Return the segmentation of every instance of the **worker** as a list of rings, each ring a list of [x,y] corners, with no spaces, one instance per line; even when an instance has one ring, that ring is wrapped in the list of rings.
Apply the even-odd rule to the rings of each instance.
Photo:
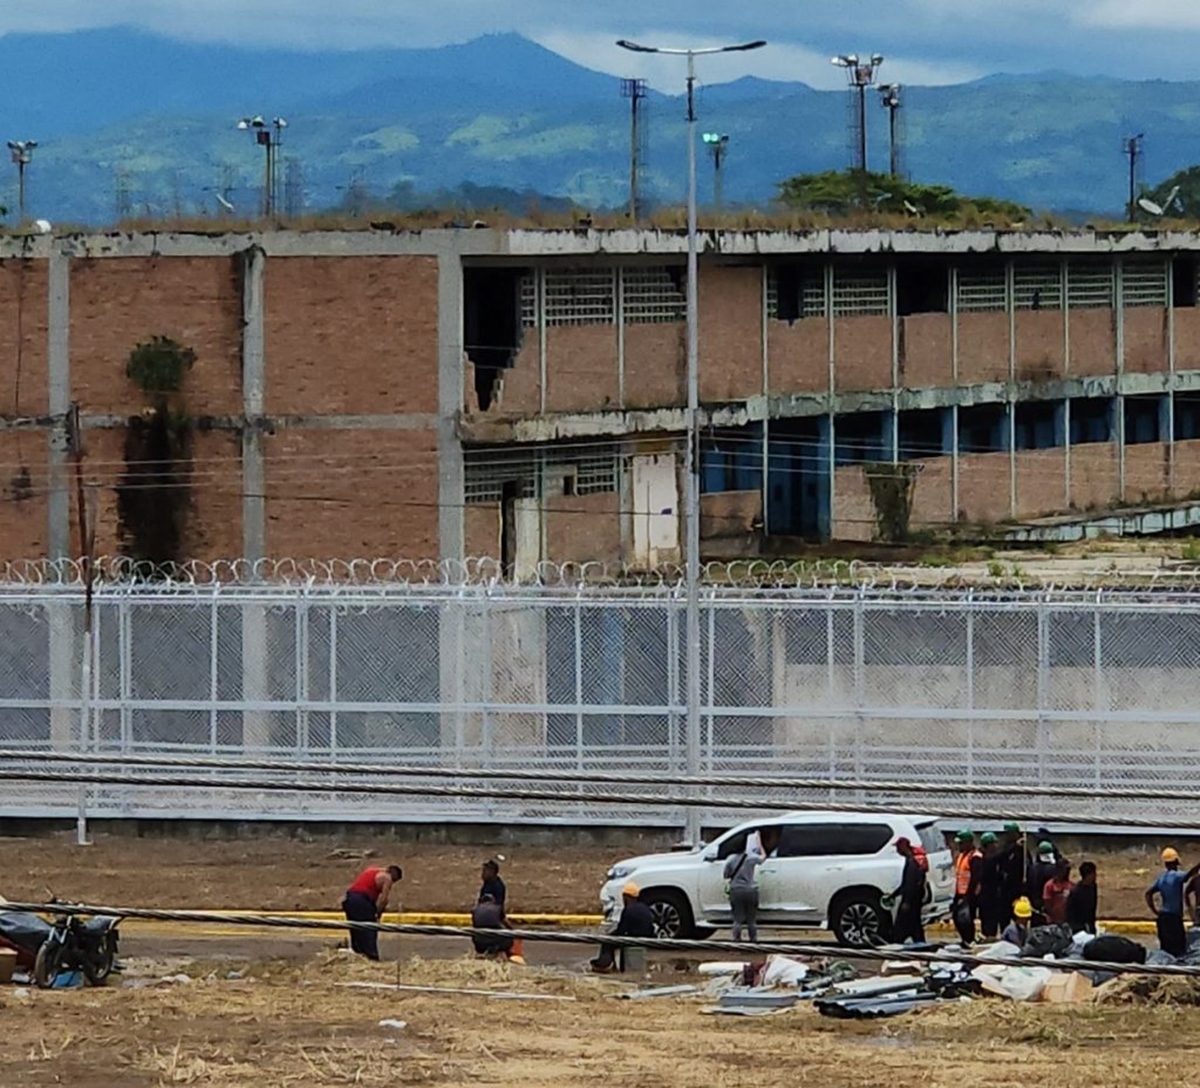
[[[730,855],[725,864],[723,874],[730,903],[732,919],[732,939],[736,942],[741,941],[744,929],[747,933],[751,943],[758,943],[757,916],[759,893],[756,872],[765,859],[761,853],[748,850]]]
[[[1146,892],[1145,899],[1148,907],[1156,917],[1156,927],[1161,950],[1177,959],[1187,954],[1187,941],[1184,920],[1184,888],[1200,871],[1200,863],[1184,874],[1180,868],[1180,856],[1174,848],[1166,847],[1161,854],[1164,870]],[[1157,906],[1154,900],[1156,893],[1161,901]]]
[[[1033,912],[1032,905],[1028,897],[1020,896],[1013,902],[1012,911],[1013,918],[1006,927],[1001,935],[1002,940],[1019,948],[1023,948],[1028,940],[1031,927],[1030,923]]]
[[[1071,870],[1070,862],[1065,859],[1055,862],[1054,873],[1044,884],[1042,896],[1042,909],[1048,925],[1066,925],[1068,900],[1074,886],[1070,878]]]
[[[1001,864],[1003,853],[998,836],[991,832],[984,832],[979,839],[982,856],[980,874],[979,915],[981,936],[992,941],[997,938],[1002,927],[1000,921],[1002,915],[1003,887]]]
[[[492,900],[503,909],[506,903],[506,885],[499,875],[500,867],[498,858],[490,858],[482,863],[481,872],[482,881],[477,903],[483,903],[485,898],[490,896]]]
[[[654,938],[657,934],[651,909],[640,899],[640,890],[636,884],[628,883],[622,889],[623,903],[622,913],[612,936],[636,938]],[[612,973],[615,969],[617,945],[602,944],[599,955],[591,961],[592,970],[597,973]]]
[[[1046,884],[1054,875],[1056,864],[1056,853],[1053,844],[1047,841],[1038,842],[1036,858],[1029,866],[1026,893],[1031,902],[1033,910],[1032,925],[1036,928],[1047,924],[1043,901],[1043,895]]]
[[[1067,922],[1071,927],[1073,933],[1085,932],[1094,936],[1097,932],[1097,911],[1098,901],[1097,868],[1094,862],[1086,861],[1080,864],[1079,869],[1080,878],[1068,897],[1067,906]]]
[[[393,886],[402,879],[402,870],[398,865],[385,867],[370,867],[362,871],[347,890],[342,905],[347,921],[378,922],[386,911]],[[374,961],[379,960],[377,931],[350,927],[350,942],[352,951]]]
[[[1185,900],[1186,912],[1193,926],[1200,926],[1200,875],[1187,883],[1185,890]],[[5,901],[0,897],[0,905]]]
[[[919,944],[926,942],[922,921],[922,912],[926,891],[927,869],[923,868],[909,839],[901,836],[895,843],[895,849],[904,860],[900,883],[896,890],[887,899],[887,904],[898,902],[893,930],[893,939],[897,944],[909,941]]]
[[[967,828],[959,831],[955,837],[957,852],[955,860],[955,896],[951,907],[952,917],[961,942],[965,946],[973,945],[975,938],[975,921],[978,907],[982,860],[982,853],[975,847],[974,833]]]
[[[471,924],[473,928],[499,931],[508,930],[512,928],[506,916],[503,904],[496,901],[490,893],[484,893],[472,911]],[[484,936],[477,935],[472,938],[474,949],[477,955],[493,958],[507,958],[513,949],[513,938],[498,931],[495,936],[490,935]]]
[[[1026,894],[1026,879],[1027,859],[1020,827],[1016,822],[1007,822],[1003,826],[1000,848],[996,863],[1000,884],[998,926],[1001,931],[1011,922],[1013,915],[1013,906],[1018,899]]]

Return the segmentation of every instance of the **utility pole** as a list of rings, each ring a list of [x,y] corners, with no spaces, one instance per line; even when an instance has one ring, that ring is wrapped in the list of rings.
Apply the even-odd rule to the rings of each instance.
[[[641,102],[647,97],[647,80],[635,78],[622,78],[621,83],[622,96],[630,101],[631,115],[629,200],[629,212],[631,223],[636,226],[640,215],[640,183],[642,164]]]
[[[268,219],[273,216],[277,205],[276,161],[278,148],[282,140],[283,131],[288,125],[287,119],[276,117],[269,123],[260,115],[241,119],[236,126],[239,130],[252,132],[257,144],[265,149],[265,163],[262,206],[263,217]]]
[[[856,53],[832,58],[832,64],[846,71],[852,94],[856,95],[856,116],[853,128],[853,136],[855,147],[855,169],[865,174],[868,168],[866,90],[875,84],[876,75],[884,60],[883,55],[875,54],[862,61]]]
[[[1126,137],[1123,141],[1123,150],[1129,161],[1127,218],[1130,223],[1135,222],[1137,217],[1137,164],[1143,153],[1144,133]]]
[[[723,167],[725,158],[728,152],[730,138],[727,134],[709,133],[704,133],[703,138],[704,143],[709,147],[714,166],[714,208],[719,211],[723,208]]]
[[[900,144],[898,128],[898,123],[901,106],[901,84],[887,84],[879,87],[882,107],[888,111],[889,117],[890,152],[889,169],[891,177],[899,179],[902,173],[900,157]]]

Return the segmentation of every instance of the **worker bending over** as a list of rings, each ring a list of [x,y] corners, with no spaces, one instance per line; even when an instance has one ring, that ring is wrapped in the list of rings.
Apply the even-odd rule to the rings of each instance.
[[[649,907],[640,900],[640,889],[634,883],[627,883],[623,889],[623,909],[618,923],[612,935],[620,937],[641,938],[653,938],[657,935],[652,913]],[[598,956],[590,962],[593,971],[597,973],[612,973],[615,969],[617,945],[603,944]]]
[[[346,892],[342,905],[347,921],[378,922],[386,911],[393,885],[402,879],[402,871],[399,866],[393,865],[388,867],[371,867],[362,871]],[[350,944],[353,951],[371,960],[379,961],[377,931],[350,927]]]

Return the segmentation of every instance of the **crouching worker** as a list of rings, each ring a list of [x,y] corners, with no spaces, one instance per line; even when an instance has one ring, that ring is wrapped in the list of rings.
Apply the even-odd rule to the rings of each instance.
[[[342,905],[347,921],[378,922],[386,911],[393,886],[402,879],[402,869],[394,865],[386,868],[372,867],[363,870],[346,892]],[[379,960],[377,931],[351,927],[350,932],[350,943],[352,951],[374,961]]]
[[[1011,907],[1011,911],[1013,919],[1005,928],[1001,936],[1001,940],[1023,949],[1029,938],[1033,913],[1033,907],[1028,897],[1022,896],[1014,901]]]
[[[654,938],[656,934],[653,916],[649,907],[640,900],[640,890],[635,884],[629,883],[623,887],[623,909],[617,926],[613,932],[613,936],[637,938]],[[591,961],[592,970],[597,973],[612,973],[616,968],[617,945],[603,944],[599,955]]]
[[[504,907],[489,893],[484,893],[472,911],[471,922],[473,928],[499,931],[494,935],[475,935],[472,939],[475,952],[479,956],[494,958],[508,958],[514,953],[514,939],[503,932],[512,928],[506,917]]]

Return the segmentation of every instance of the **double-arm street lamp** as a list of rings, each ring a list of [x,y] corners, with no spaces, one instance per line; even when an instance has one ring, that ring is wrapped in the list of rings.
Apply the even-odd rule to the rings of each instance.
[[[688,774],[698,776],[701,764],[699,574],[700,561],[699,472],[698,283],[697,167],[695,92],[696,76],[695,58],[701,56],[757,50],[768,44],[762,40],[716,47],[657,47],[622,39],[616,45],[633,52],[687,57],[688,205],[686,299],[687,337],[687,445],[685,466],[686,486],[685,518],[686,522],[686,749]],[[687,816],[687,839],[694,844],[700,841],[700,814],[697,808],[689,808]]]
[[[24,222],[26,206],[25,187],[25,174],[26,168],[32,160],[32,154],[38,145],[35,140],[20,140],[16,141],[8,141],[7,145],[11,153],[12,162],[17,166],[18,174],[18,222]]]

